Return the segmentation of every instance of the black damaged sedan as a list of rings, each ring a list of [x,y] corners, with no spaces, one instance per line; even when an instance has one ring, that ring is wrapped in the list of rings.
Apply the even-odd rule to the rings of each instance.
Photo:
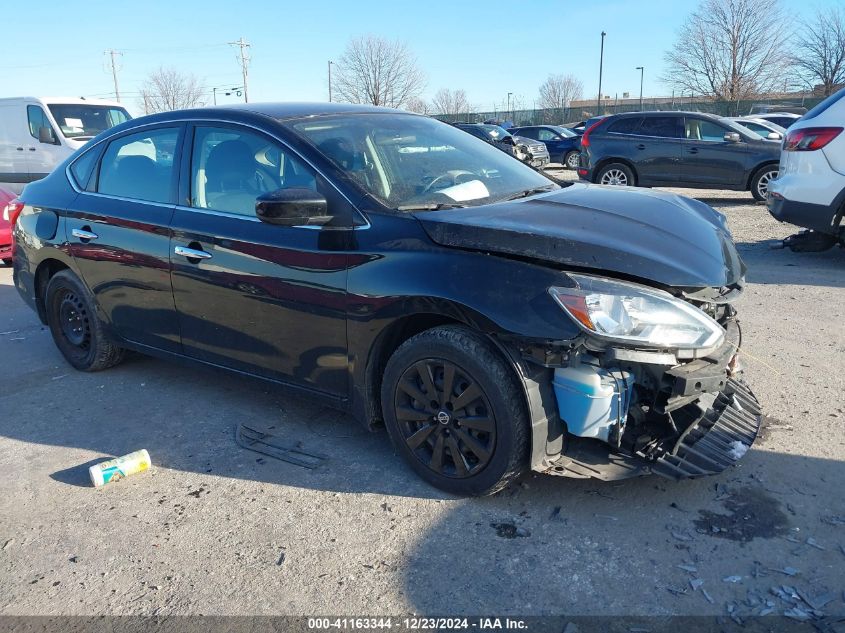
[[[48,177],[27,186],[14,232],[14,281],[23,299],[37,311],[67,361],[80,371],[100,371],[121,362],[126,349],[228,369],[316,395],[370,426],[383,422],[396,449],[419,475],[438,487],[457,494],[490,494],[528,470],[564,476],[615,479],[653,472],[674,479],[718,473],[737,461],[754,441],[760,422],[760,406],[742,379],[737,356],[741,338],[733,303],[742,291],[745,270],[721,215],[701,202],[655,191],[579,184],[563,187],[477,138],[430,118],[381,108],[327,104],[252,104],[160,114],[132,120],[96,137]]]

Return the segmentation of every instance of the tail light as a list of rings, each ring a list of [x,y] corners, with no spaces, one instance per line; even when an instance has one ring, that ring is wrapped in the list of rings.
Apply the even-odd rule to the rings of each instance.
[[[14,226],[24,207],[24,203],[23,203],[17,199],[14,199],[3,208],[2,215],[3,219],[8,222],[12,226]]]
[[[589,141],[589,135],[593,129],[594,129],[604,121],[604,119],[599,119],[601,120],[597,121],[584,131],[581,140],[581,147],[589,147],[590,142]]]
[[[784,145],[784,151],[814,151],[823,148],[835,138],[843,131],[843,127],[811,127],[801,129],[788,131]]]

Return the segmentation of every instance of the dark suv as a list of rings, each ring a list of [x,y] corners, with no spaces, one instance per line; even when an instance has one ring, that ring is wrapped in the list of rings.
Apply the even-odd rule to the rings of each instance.
[[[582,138],[578,174],[582,179],[601,184],[618,185],[663,186],[741,190],[750,190],[756,200],[766,200],[769,182],[777,177],[780,146],[765,140],[754,132],[715,116],[701,113],[669,112],[645,112],[614,115],[602,119],[586,130]]]

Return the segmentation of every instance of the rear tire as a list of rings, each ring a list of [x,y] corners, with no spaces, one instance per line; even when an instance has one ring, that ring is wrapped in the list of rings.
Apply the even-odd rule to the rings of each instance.
[[[750,190],[755,200],[760,201],[764,201],[767,199],[769,182],[777,178],[778,172],[778,165],[768,165],[761,168],[756,172],[751,181]]]
[[[579,151],[569,151],[565,156],[563,162],[566,168],[571,169],[577,169],[579,165],[580,153]]]
[[[635,179],[633,171],[627,165],[620,163],[611,163],[601,168],[596,176],[595,182],[599,184],[619,186],[635,186]]]
[[[92,298],[80,280],[70,270],[63,270],[54,275],[49,281],[45,294],[45,302],[47,321],[56,346],[68,362],[75,368],[81,371],[93,372],[103,370],[118,364],[123,360],[125,351],[112,343],[106,338]]]
[[[472,330],[459,326],[446,326],[425,331],[404,342],[389,359],[383,377],[381,396],[384,420],[393,445],[416,473],[434,486],[456,495],[489,495],[501,490],[527,470],[530,426],[518,377],[491,342]]]

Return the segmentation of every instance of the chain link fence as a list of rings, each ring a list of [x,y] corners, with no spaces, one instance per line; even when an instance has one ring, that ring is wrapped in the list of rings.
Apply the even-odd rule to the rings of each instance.
[[[795,94],[785,98],[762,98],[729,102],[697,97],[668,97],[646,98],[642,100],[642,108],[639,99],[609,99],[601,101],[601,114],[613,114],[625,112],[650,111],[688,111],[709,113],[724,116],[745,116],[751,114],[753,108],[761,106],[770,106],[774,112],[779,108],[796,107],[811,108],[825,98],[809,93],[805,96]],[[551,109],[522,109],[511,112],[498,111],[469,112],[450,115],[435,115],[435,118],[445,121],[473,123],[494,122],[498,124],[512,122],[518,126],[549,124],[567,124],[585,120],[595,115],[598,111],[596,100],[573,103],[572,107]]]

